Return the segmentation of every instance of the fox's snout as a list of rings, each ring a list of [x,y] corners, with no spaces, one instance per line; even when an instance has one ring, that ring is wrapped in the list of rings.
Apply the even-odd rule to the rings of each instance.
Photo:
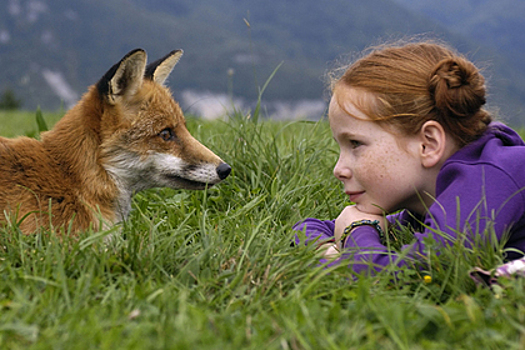
[[[173,99],[169,90],[164,86],[165,80],[183,53],[179,51],[173,51],[165,57],[150,64],[144,69],[146,58],[145,52],[138,50],[129,54],[118,65],[115,71],[111,70],[97,85],[100,93],[106,94],[104,100],[110,105],[126,106],[129,114],[123,118],[129,122],[117,124],[117,132],[110,134],[101,148],[103,156],[102,164],[116,182],[120,193],[134,192],[155,187],[168,187],[178,189],[200,190],[217,184],[230,175],[231,167],[191,135],[186,127],[184,115],[180,107]]]

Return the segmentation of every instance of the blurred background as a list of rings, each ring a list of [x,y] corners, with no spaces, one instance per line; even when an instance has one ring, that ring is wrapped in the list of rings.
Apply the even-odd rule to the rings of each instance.
[[[182,49],[186,52],[167,83],[186,112],[206,118],[220,117],[233,108],[243,111],[253,108],[261,89],[275,71],[263,95],[263,115],[270,118],[289,119],[318,119],[325,113],[327,98],[325,75],[327,71],[370,45],[414,35],[424,35],[446,41],[483,68],[489,87],[489,108],[497,113],[499,118],[514,126],[525,127],[525,0],[365,0],[265,0],[3,0],[0,5],[0,105],[33,110],[39,106],[44,110],[54,111],[71,107],[92,84],[129,51],[139,47],[147,50],[151,62],[174,49]]]

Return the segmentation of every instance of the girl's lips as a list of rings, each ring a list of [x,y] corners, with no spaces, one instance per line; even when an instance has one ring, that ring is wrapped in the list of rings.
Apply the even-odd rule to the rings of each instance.
[[[355,203],[358,198],[366,191],[354,192],[346,191],[348,192],[344,192],[349,196],[350,201]]]

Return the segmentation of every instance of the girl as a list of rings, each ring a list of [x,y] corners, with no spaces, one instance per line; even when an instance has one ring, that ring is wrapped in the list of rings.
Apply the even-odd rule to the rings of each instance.
[[[306,232],[307,241],[317,240],[325,250],[325,258],[341,252],[335,263],[346,263],[356,272],[380,270],[389,263],[406,264],[408,259],[426,256],[425,238],[430,236],[442,246],[450,244],[460,235],[465,236],[465,245],[472,245],[475,235],[489,235],[494,231],[498,240],[505,239],[509,260],[519,258],[525,249],[525,144],[517,133],[503,124],[492,121],[491,115],[483,108],[486,98],[484,78],[476,67],[462,56],[441,44],[425,42],[378,48],[349,66],[341,77],[332,83],[332,96],[329,107],[329,122],[334,137],[340,148],[340,155],[333,174],[343,183],[345,192],[354,204],[346,207],[334,222],[309,218],[295,225],[293,229]],[[408,252],[406,259],[400,259],[386,247],[384,232],[393,226],[412,228],[415,238],[414,243],[404,247]]]

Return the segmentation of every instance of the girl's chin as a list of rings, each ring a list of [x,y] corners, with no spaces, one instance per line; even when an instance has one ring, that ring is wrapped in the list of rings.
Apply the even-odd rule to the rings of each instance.
[[[363,204],[356,203],[356,208],[360,211],[364,213],[375,215],[384,215],[385,211],[380,208],[380,207],[376,205],[363,203]]]

